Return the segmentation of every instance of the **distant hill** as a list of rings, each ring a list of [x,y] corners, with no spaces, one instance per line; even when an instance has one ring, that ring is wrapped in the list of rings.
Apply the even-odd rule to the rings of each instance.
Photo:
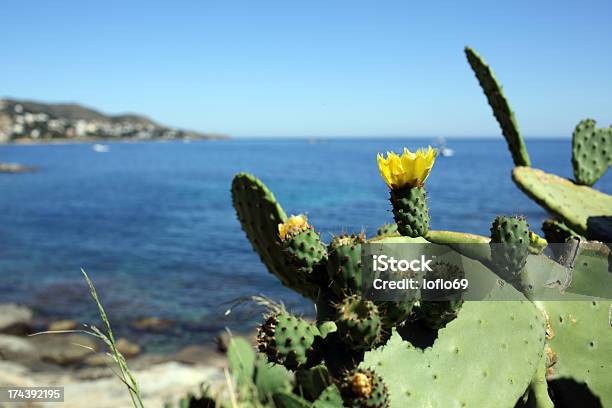
[[[159,124],[147,117],[131,113],[116,115],[108,115],[94,109],[73,103],[50,104],[32,101],[9,99],[0,99],[0,142],[23,141],[47,141],[51,139],[83,140],[94,139],[98,140],[129,139],[137,140],[176,139],[190,139],[199,140],[228,138],[224,135],[202,133],[167,127]]]

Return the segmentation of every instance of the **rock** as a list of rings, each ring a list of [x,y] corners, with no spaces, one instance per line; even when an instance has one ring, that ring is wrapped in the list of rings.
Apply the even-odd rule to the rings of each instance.
[[[216,339],[215,339],[217,347],[217,350],[222,353],[226,353],[228,349],[230,341],[231,341],[231,336],[227,331],[223,331],[217,335]]]
[[[32,311],[27,307],[14,304],[0,304],[0,333],[19,335],[24,335],[29,333],[31,328],[30,326],[32,318]]]
[[[40,357],[37,348],[32,343],[31,339],[9,335],[0,334],[0,359],[24,363],[30,363],[39,359]]]
[[[4,361],[0,360],[0,386],[12,386],[16,387],[29,386],[34,386],[36,385],[29,375],[29,369],[25,366],[14,362]]]
[[[28,167],[15,163],[0,163],[0,173],[21,173],[34,171],[37,169],[34,167]]]
[[[176,402],[179,398],[190,392],[199,393],[201,384],[206,383],[216,384],[218,388],[224,379],[222,371],[215,368],[200,366],[190,366],[175,362],[170,362],[152,366],[142,370],[134,370],[133,374],[138,383],[145,407],[162,407],[166,401]],[[53,377],[46,381],[36,378],[40,384],[50,385],[57,384],[65,387],[65,400],[61,407],[66,408],[80,408],[84,406],[91,408],[124,407],[132,406],[131,400],[124,384],[115,376],[84,381],[73,378],[61,377]]]
[[[175,354],[174,353],[173,359],[180,362],[188,364],[199,364],[208,362],[208,361],[213,353],[210,348],[206,348],[202,346],[195,345],[191,345],[184,348],[180,350]]]
[[[76,329],[77,325],[76,321],[70,320],[60,320],[52,322],[49,326],[47,330],[50,331],[65,331],[72,330]]]
[[[157,331],[161,331],[166,330],[173,325],[172,321],[155,317],[147,317],[135,321],[132,324],[133,327],[139,330]]]
[[[92,354],[84,359],[83,363],[89,366],[96,367],[107,366],[115,363],[114,359],[110,356],[104,352],[97,352],[99,353]]]
[[[74,334],[45,334],[32,337],[32,341],[39,351],[40,357],[44,361],[63,366],[80,363],[86,358],[94,352],[100,349],[100,345],[94,337]]]
[[[118,350],[126,359],[138,355],[141,351],[141,347],[137,344],[133,343],[128,340],[124,338],[118,338],[116,345]]]

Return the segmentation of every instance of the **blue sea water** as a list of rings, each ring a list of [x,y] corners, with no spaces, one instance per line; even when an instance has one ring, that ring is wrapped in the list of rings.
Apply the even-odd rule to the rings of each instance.
[[[371,236],[379,225],[391,221],[387,189],[377,171],[375,153],[427,145],[431,140],[401,139],[331,140],[313,145],[305,140],[244,140],[184,143],[111,143],[109,153],[95,153],[90,144],[23,146],[0,146],[0,161],[39,166],[39,172],[15,175],[0,174],[0,302],[19,302],[33,307],[38,316],[49,319],[68,318],[83,322],[100,322],[79,269],[84,268],[93,280],[117,333],[140,341],[151,350],[170,351],[182,345],[208,342],[226,326],[238,331],[253,328],[263,310],[250,304],[236,309],[227,317],[224,313],[234,299],[262,293],[308,315],[313,313],[312,305],[284,287],[263,267],[241,230],[231,205],[230,186],[233,174],[242,170],[256,174],[270,187],[288,214],[305,212],[326,241],[336,233],[365,231]],[[427,183],[432,228],[466,231],[487,235],[491,220],[498,214],[524,214],[535,227],[545,218],[545,212],[524,196],[510,179],[512,164],[504,140],[452,140],[449,145],[455,150],[455,157],[439,158]],[[570,140],[531,140],[527,142],[534,166],[571,178]],[[130,326],[135,319],[154,315],[174,321],[173,329],[162,333],[136,333]],[[607,174],[595,187],[612,193],[612,178]]]

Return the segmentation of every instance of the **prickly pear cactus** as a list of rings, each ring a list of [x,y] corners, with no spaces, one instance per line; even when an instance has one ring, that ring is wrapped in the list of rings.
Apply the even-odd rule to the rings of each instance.
[[[612,329],[610,319],[610,314],[612,310],[612,301],[558,301],[536,302],[536,306],[545,312],[548,319],[548,338],[549,354],[555,356],[546,374],[549,381],[567,379],[586,384],[595,397],[599,399],[602,407],[612,406],[612,387],[610,387],[610,373],[612,369]],[[571,390],[553,386],[553,390],[559,400],[563,400],[566,406],[582,406],[581,395],[572,395]]]
[[[424,236],[429,231],[429,215],[428,208],[426,204],[426,193],[424,188],[420,187],[411,187],[391,190],[391,200],[393,208],[393,212],[398,231],[402,235],[412,237]]]
[[[612,196],[598,191],[589,187],[577,185],[566,179],[534,168],[524,167],[515,167],[512,173],[513,180],[525,193],[575,232],[588,238],[608,242],[612,242]]]
[[[378,228],[377,232],[377,236],[383,236],[397,234],[397,224],[393,223],[387,223],[389,224],[385,224]]]
[[[337,306],[338,313],[336,323],[338,328],[338,332],[345,343],[356,349],[369,349],[381,339],[382,321],[376,305],[371,301],[362,299],[359,295],[352,295],[343,299],[341,303]]]
[[[359,293],[362,287],[361,246],[365,241],[363,234],[359,235],[342,235],[333,238],[329,246],[329,258],[327,264],[327,268],[328,276],[331,282],[331,288],[337,296],[341,297],[345,295]]]
[[[288,231],[280,236],[287,263],[296,269],[295,275],[301,285],[306,286],[320,284],[325,281],[325,277],[321,275],[321,271],[314,269],[321,269],[323,264],[327,257],[327,250],[325,246],[321,241],[319,235],[311,226],[307,224],[304,216],[294,216],[295,218],[304,217],[303,226]],[[282,230],[282,225],[278,228]]]
[[[310,323],[283,310],[274,313],[270,314],[266,320],[258,329],[257,341],[259,350],[268,356],[269,361],[285,366],[288,370],[295,370],[299,368],[308,368],[319,364],[322,358],[318,351],[317,344],[322,338],[318,329],[314,324]]]
[[[232,194],[232,201],[241,225],[253,247],[269,271],[275,275],[284,285],[307,297],[315,299],[318,291],[316,286],[305,283],[295,271],[294,268],[288,266],[285,258],[285,254],[280,243],[278,225],[287,221],[287,216],[270,191],[258,178],[246,173],[239,173],[234,177],[231,190]]]
[[[340,390],[345,407],[358,408],[385,408],[389,407],[389,395],[387,386],[382,378],[376,374],[374,370],[360,368],[346,373],[340,381]]]
[[[382,325],[384,330],[388,332],[394,327],[405,321],[411,314],[416,301],[417,300],[408,300],[404,301],[381,301],[375,302],[382,318]]]
[[[598,129],[594,120],[590,119],[586,119],[579,122],[574,131],[572,139],[572,162],[576,183],[589,186],[593,185],[608,169],[612,162],[612,127]]]
[[[388,385],[391,407],[513,407],[526,390],[534,374],[543,352],[545,337],[545,328],[543,316],[530,302],[524,300],[516,302],[465,302],[457,318],[438,332],[438,337],[433,346],[424,350],[416,348],[395,333],[384,347],[366,353],[362,367],[373,367]]]
[[[422,299],[418,308],[418,312],[419,317],[426,326],[435,329],[439,329],[444,327],[450,322],[456,318],[464,301],[462,292],[458,290],[447,290],[442,289],[428,291],[428,300]],[[463,279],[465,275],[464,271],[455,265],[444,262],[436,262],[432,267],[432,271],[427,273],[426,278],[432,281],[439,279],[450,281],[457,279]]]
[[[466,46],[465,51],[466,57],[484,92],[496,118],[501,128],[516,166],[531,166],[530,160],[520,132],[516,118],[503,92],[502,88],[498,83],[492,70],[484,61],[480,55],[470,48]]]
[[[498,216],[494,221],[491,228],[491,240],[490,242],[492,262],[498,274],[507,281],[513,283],[519,279],[519,274],[525,265],[529,251],[529,226],[523,217],[514,217]]]

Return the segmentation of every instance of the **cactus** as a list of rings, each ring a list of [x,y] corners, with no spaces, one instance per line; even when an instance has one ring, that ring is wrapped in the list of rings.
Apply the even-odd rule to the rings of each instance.
[[[363,236],[337,236],[327,247],[303,216],[288,218],[269,190],[255,177],[242,173],[235,178],[231,191],[238,216],[247,236],[269,270],[287,286],[316,303],[316,323],[310,323],[280,308],[272,310],[258,332],[259,350],[282,371],[259,382],[252,380],[259,370],[236,373],[248,387],[238,387],[239,394],[251,396],[250,400],[278,408],[377,407],[429,406],[434,407],[525,406],[552,407],[546,380],[569,378],[584,384],[605,405],[612,404],[608,372],[612,364],[608,317],[612,306],[602,299],[611,297],[610,250],[603,244],[584,240],[612,238],[612,196],[532,167],[514,115],[491,70],[474,51],[466,47],[466,55],[492,107],[514,159],[513,182],[551,213],[555,220],[545,224],[546,240],[532,232],[524,218],[498,217],[492,225],[490,238],[461,232],[430,231],[424,184],[436,159],[434,150],[378,155],[378,168],[390,190],[395,223],[379,228],[378,236],[368,240]],[[361,252],[363,244],[430,243],[448,247],[438,254],[459,252],[464,270],[438,259],[430,279],[456,277],[463,273],[481,290],[486,290],[486,301],[463,301],[462,293],[437,293],[443,301],[426,297],[426,291],[419,291],[420,298],[406,302],[386,300],[369,301],[361,292],[362,278]],[[578,182],[590,181],[596,173],[582,153],[594,145],[583,140],[585,132],[595,132],[597,138],[608,131],[593,129],[583,125],[576,136]],[[578,250],[570,263],[558,262],[548,257],[548,243],[563,242],[572,237],[580,237],[580,242],[570,241]],[[433,344],[421,350],[408,340],[417,318],[438,335]],[[565,294],[590,301],[574,302],[531,301],[542,294],[561,299]],[[553,397],[568,402],[568,390],[557,391],[553,383]],[[294,372],[294,387],[286,388],[287,369]],[[513,284],[506,286],[497,275]]]
[[[384,236],[397,234],[398,231],[397,224],[393,223],[388,223],[390,224],[385,224],[378,228],[377,233],[378,236]]]
[[[305,370],[323,361],[331,380],[340,384],[345,372],[373,367],[387,385],[390,406],[452,406],[464,403],[468,406],[511,406],[530,389],[537,388],[542,399],[542,384],[536,382],[536,372],[545,353],[545,319],[526,298],[511,287],[495,288],[488,298],[507,300],[508,296],[522,301],[511,302],[466,302],[458,309],[461,302],[442,304],[423,300],[415,312],[413,302],[378,301],[374,303],[359,299],[350,277],[359,271],[357,255],[351,255],[342,273],[338,274],[338,267],[344,250],[361,245],[365,237],[341,236],[333,239],[328,250],[329,256],[319,262],[325,265],[329,282],[318,287],[317,313],[318,327],[285,312],[272,314],[262,328],[259,337],[260,347],[270,361],[279,363],[296,372],[297,395],[286,390],[273,394],[275,406],[328,407],[340,405],[321,400],[323,383],[315,388],[304,376]],[[518,260],[506,253],[504,259],[512,259],[518,268],[524,255],[527,259],[524,271],[539,271],[542,265],[557,265],[536,249],[542,247],[542,241],[530,235],[525,221],[518,218],[498,218],[491,239],[470,234],[444,231],[429,231],[426,239],[389,235],[376,237],[368,242],[385,243],[434,242],[454,248],[473,260],[469,265],[470,277],[495,282],[495,274],[490,270],[497,256],[494,250],[483,250],[483,244],[489,242],[523,242]],[[599,247],[586,246],[578,258],[573,280],[566,290],[572,293],[607,293],[611,288],[607,269],[609,253]],[[438,330],[438,338],[431,348],[421,351],[399,337],[395,329],[405,320],[419,317]],[[287,346],[287,336],[278,339],[279,321],[285,322],[286,332],[298,337],[310,327],[313,335],[304,337],[308,347],[291,348]],[[601,375],[597,373],[589,381],[597,391],[601,387]],[[477,384],[481,391],[469,392],[466,384]],[[358,306],[363,308],[363,323],[354,311]],[[332,395],[339,398],[334,385],[327,385]],[[525,273],[531,283],[540,278]],[[494,395],[487,392],[492,386],[496,389]],[[564,273],[564,268],[557,266],[560,274]],[[594,364],[592,358],[583,364]],[[513,363],[499,365],[501,360]]]
[[[332,290],[337,296],[341,297],[347,294],[359,293],[362,287],[361,256],[361,245],[364,241],[364,234],[347,236],[346,235],[334,237],[329,246],[329,259],[327,265],[327,270]]]
[[[484,92],[503,133],[506,140],[514,162],[515,166],[530,166],[531,164],[523,139],[520,133],[517,121],[513,112],[503,92],[502,88],[498,83],[492,70],[484,61],[480,55],[470,48],[466,47],[465,52],[468,62],[477,78]]]
[[[389,330],[405,321],[411,314],[416,301],[417,300],[393,301],[389,300],[387,301],[381,301],[375,302],[382,318],[382,324],[383,330],[389,332]]]
[[[299,275],[295,269],[287,265],[278,234],[278,225],[287,221],[287,216],[270,191],[261,181],[251,175],[244,173],[239,173],[234,177],[231,190],[233,204],[241,225],[253,247],[269,271],[277,277],[284,285],[301,294],[312,299],[316,298],[318,290],[316,286],[305,283],[304,279],[300,279]]]
[[[450,322],[456,318],[463,303],[463,294],[457,290],[429,290],[427,298],[431,300],[422,299],[419,306],[419,312],[420,318],[426,326],[435,329],[439,329],[444,327]],[[449,280],[465,278],[464,270],[455,265],[444,262],[436,262],[432,267],[432,272],[427,273],[426,278],[434,281],[437,279]]]
[[[318,329],[314,324],[310,323],[283,310],[268,315],[265,322],[259,327],[257,339],[259,350],[268,356],[269,361],[282,365],[291,370],[313,367],[321,361],[321,356],[318,352],[317,343],[322,338]]]
[[[492,263],[498,275],[510,283],[520,285],[520,273],[524,267],[528,256],[530,239],[529,234],[529,226],[524,218],[520,217],[506,217],[498,216],[494,221],[491,228],[491,239],[490,243]]]
[[[570,378],[577,382],[586,384],[591,392],[599,399],[603,407],[612,406],[612,389],[610,385],[610,371],[612,367],[612,343],[610,315],[612,308],[612,301],[549,301],[535,303],[544,312],[548,319],[549,333],[547,342],[551,353],[555,354],[554,364],[548,369],[547,376],[549,381],[565,378]],[[563,388],[554,390],[565,401],[572,401],[576,396],[565,395]],[[581,401],[574,400],[572,406],[581,406]]]
[[[394,217],[400,234],[405,236],[412,237],[424,236],[429,231],[429,214],[426,202],[426,194],[424,188],[420,187],[407,188],[392,190],[390,200],[392,204]]]
[[[399,233],[404,236],[415,237],[425,236],[429,229],[429,214],[426,202],[426,196],[424,184],[434,164],[436,156],[436,151],[430,147],[426,150],[418,150],[415,154],[405,148],[401,156],[389,151],[386,160],[380,153],[377,158],[379,170],[390,190],[390,199],[396,224]]]
[[[525,390],[534,374],[544,346],[544,318],[530,302],[524,300],[517,302],[465,302],[457,318],[438,332],[438,338],[432,347],[422,350],[416,348],[395,333],[384,347],[367,353],[361,367],[375,367],[377,372],[388,385],[391,404],[395,407],[424,407],[428,406],[447,407],[457,406],[476,407],[512,407]]]
[[[572,139],[572,162],[575,180],[577,184],[591,186],[607,171],[612,162],[612,126],[604,129],[597,129],[595,120],[590,119],[585,119],[578,123],[574,131]]]
[[[388,389],[382,378],[377,375],[373,370],[360,368],[346,373],[340,381],[340,390],[345,407],[362,408],[387,408],[389,405],[389,396]]]
[[[378,310],[375,304],[371,301],[362,299],[357,295],[347,296],[337,307],[338,313],[337,322],[338,332],[345,343],[350,346],[356,349],[369,349],[381,339],[382,323]]]
[[[304,215],[290,217],[287,222],[279,225],[279,235],[287,263],[295,268],[296,276],[302,285],[317,284],[321,284],[326,279],[321,274],[322,262],[327,258],[327,249],[321,242],[320,237],[308,223]]]
[[[515,167],[512,173],[513,180],[522,190],[555,217],[560,220],[574,232],[587,238],[608,242],[612,241],[612,196],[598,191],[589,187],[577,185],[566,179],[534,168],[522,167]]]

